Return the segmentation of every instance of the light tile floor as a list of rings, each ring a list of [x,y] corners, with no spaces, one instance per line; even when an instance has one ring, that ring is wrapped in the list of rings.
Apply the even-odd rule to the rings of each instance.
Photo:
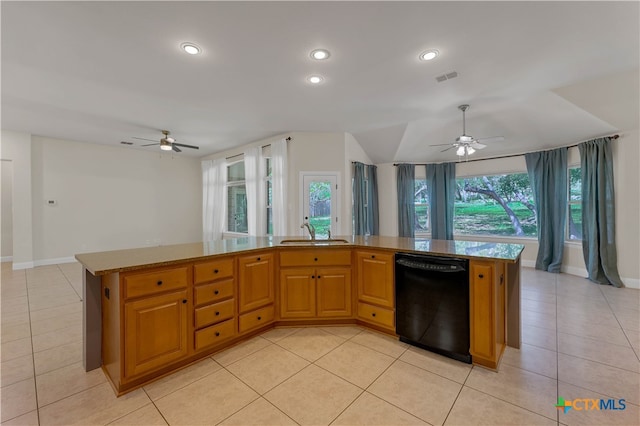
[[[3,262],[1,280],[1,424],[118,424],[171,425],[188,424],[262,425],[309,424],[317,425],[474,424],[640,424],[640,291],[596,285],[576,276],[551,274],[522,268],[522,349],[507,348],[498,373],[460,363],[398,342],[391,338],[357,327],[285,328],[274,329],[117,399],[101,370],[84,373],[81,360],[81,272],[79,264],[63,264],[16,271]],[[558,398],[625,399],[627,409],[615,411],[571,410],[566,414],[554,408]]]

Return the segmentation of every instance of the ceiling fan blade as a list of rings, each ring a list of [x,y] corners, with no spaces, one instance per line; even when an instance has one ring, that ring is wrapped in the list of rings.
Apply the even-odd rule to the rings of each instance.
[[[172,147],[173,151],[178,152],[182,152],[182,150],[181,150],[173,144]]]
[[[154,142],[157,142],[157,140],[155,140],[144,138],[136,137],[132,137],[132,139],[142,140]]]
[[[438,144],[428,145],[431,146],[449,146],[454,144],[450,143],[446,143],[444,144]]]
[[[475,141],[469,145],[475,149],[482,149],[486,148],[487,145],[482,144],[477,142],[478,141]]]
[[[144,147],[148,146],[159,145],[159,143],[152,143],[154,144],[150,144],[140,145]]]
[[[495,137],[481,138],[477,139],[474,141],[483,143],[490,142],[488,143],[495,142],[499,142],[504,141],[505,138],[502,136],[493,136]]]
[[[456,146],[450,146],[450,147],[445,149],[439,152],[445,152],[451,149],[456,148]]]
[[[175,142],[171,145],[176,146],[176,145],[182,147],[195,149],[199,149],[199,147],[197,146],[190,145],[178,143]]]

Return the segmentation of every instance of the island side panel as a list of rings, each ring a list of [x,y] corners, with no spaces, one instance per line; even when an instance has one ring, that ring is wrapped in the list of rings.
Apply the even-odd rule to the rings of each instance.
[[[507,345],[511,347],[519,349],[521,346],[521,331],[520,312],[521,308],[520,301],[520,261],[519,257],[515,263],[506,263],[507,291],[507,307]]]
[[[101,286],[101,278],[94,275],[83,267],[83,293],[82,297],[83,305],[83,366],[86,372],[101,367],[102,361],[101,357],[102,349],[101,341],[102,337]]]

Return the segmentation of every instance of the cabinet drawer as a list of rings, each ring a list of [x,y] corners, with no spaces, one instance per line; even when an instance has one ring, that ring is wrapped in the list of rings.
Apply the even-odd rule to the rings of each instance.
[[[250,312],[239,317],[239,332],[242,333],[249,330],[265,325],[272,322],[274,318],[274,307],[275,306],[271,305],[266,307]]]
[[[388,328],[395,329],[395,324],[394,311],[362,303],[358,303],[358,317],[363,320],[369,322]]]
[[[280,253],[280,266],[305,266],[328,265],[351,265],[351,250],[343,250],[325,249],[323,250],[308,250],[284,251]]]
[[[171,290],[181,289],[186,287],[188,282],[188,267],[181,267],[179,268],[167,269],[138,274],[124,275],[124,288],[125,298],[133,298]]]
[[[196,306],[226,299],[234,295],[234,279],[228,279],[226,280],[212,283],[195,287],[195,304]]]
[[[231,299],[226,301],[210,305],[195,309],[195,328],[200,328],[226,320],[232,318],[234,314],[235,299]]]
[[[236,335],[235,328],[235,320],[232,319],[206,328],[195,332],[195,350],[199,350],[209,346],[213,346],[223,342]]]
[[[227,258],[203,263],[195,264],[194,269],[194,283],[196,284],[203,283],[224,278],[232,277],[234,273],[234,258]]]

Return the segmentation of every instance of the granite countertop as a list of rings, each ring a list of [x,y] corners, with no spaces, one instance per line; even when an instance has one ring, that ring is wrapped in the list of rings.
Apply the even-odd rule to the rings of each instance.
[[[382,249],[397,251],[460,257],[474,259],[495,259],[507,262],[516,262],[525,246],[517,244],[465,241],[435,240],[431,239],[375,236],[341,236],[333,238],[346,240],[346,242],[310,246],[307,242],[282,244],[283,239],[300,239],[300,237],[249,237],[193,243],[79,254],[74,257],[89,271],[95,276],[116,272],[121,272],[153,267],[164,266],[188,261],[205,260],[210,257],[229,254],[235,254],[277,247],[284,248],[294,246],[297,250],[301,247],[348,248],[356,247]]]

